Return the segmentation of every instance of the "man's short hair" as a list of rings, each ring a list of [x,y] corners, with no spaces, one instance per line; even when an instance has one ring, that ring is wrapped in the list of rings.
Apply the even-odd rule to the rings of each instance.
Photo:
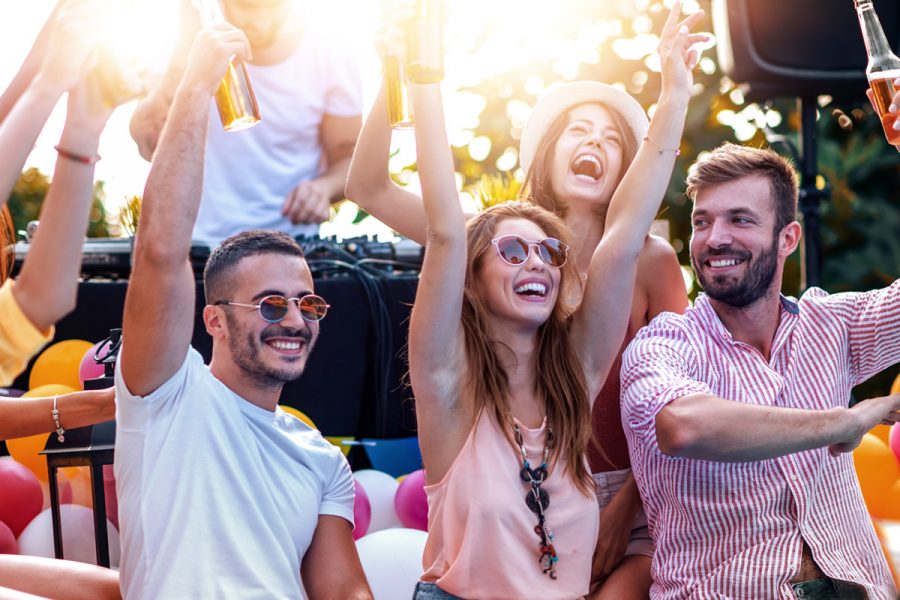
[[[726,142],[697,161],[687,177],[687,195],[693,202],[701,192],[711,187],[747,176],[761,176],[767,178],[770,183],[771,196],[776,218],[775,232],[779,233],[785,226],[796,220],[798,200],[798,182],[796,172],[791,162],[770,149],[751,148]]]
[[[260,254],[281,254],[305,259],[303,249],[295,240],[285,233],[268,230],[250,230],[232,236],[224,240],[210,255],[204,269],[203,277],[206,303],[210,304],[226,299],[224,295],[229,288],[226,275],[244,258]]]

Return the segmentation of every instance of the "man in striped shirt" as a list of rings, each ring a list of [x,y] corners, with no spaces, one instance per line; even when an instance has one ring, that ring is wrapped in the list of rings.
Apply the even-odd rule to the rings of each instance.
[[[683,316],[664,312],[638,334],[625,353],[622,370],[622,415],[634,469],[657,549],[652,568],[654,598],[772,598],[819,597],[895,599],[896,592],[858,486],[850,451],[874,425],[900,420],[900,396],[868,399],[848,409],[851,388],[900,360],[900,280],[881,290],[833,295],[811,288],[798,302],[780,295],[784,261],[798,246],[802,229],[796,221],[797,179],[790,164],[773,152],[726,144],[700,160],[688,180],[688,194],[694,202],[691,261],[705,292]]]

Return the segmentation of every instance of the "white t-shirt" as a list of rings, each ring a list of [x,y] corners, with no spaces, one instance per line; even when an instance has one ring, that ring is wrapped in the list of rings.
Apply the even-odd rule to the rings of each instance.
[[[224,131],[214,101],[211,106],[206,153],[203,196],[193,235],[194,239],[214,247],[226,237],[246,230],[259,228],[282,231],[292,235],[316,235],[318,224],[294,225],[280,213],[286,197],[303,180],[312,179],[322,171],[323,158],[319,138],[319,126],[325,114],[341,117],[358,116],[362,111],[362,88],[357,46],[344,35],[335,35],[322,23],[314,21],[306,25],[301,43],[292,55],[282,63],[267,66],[247,65],[260,110],[261,122],[247,130],[232,132]]]
[[[122,554],[120,575],[122,592],[126,598],[232,598],[241,599],[304,598],[299,565],[312,539],[320,515],[336,515],[352,522],[354,489],[350,468],[341,451],[323,439],[319,433],[280,409],[270,412],[242,399],[211,374],[199,353],[192,347],[177,374],[145,398],[130,395],[121,377],[121,360],[116,372],[117,416],[115,459]]]

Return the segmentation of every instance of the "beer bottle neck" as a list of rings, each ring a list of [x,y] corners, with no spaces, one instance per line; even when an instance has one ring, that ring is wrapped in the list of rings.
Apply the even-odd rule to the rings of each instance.
[[[893,54],[890,45],[872,4],[871,0],[856,0],[856,7],[865,44],[869,58],[869,68],[871,69],[875,63],[881,64],[886,59],[893,64],[894,69],[900,64],[900,59]]]

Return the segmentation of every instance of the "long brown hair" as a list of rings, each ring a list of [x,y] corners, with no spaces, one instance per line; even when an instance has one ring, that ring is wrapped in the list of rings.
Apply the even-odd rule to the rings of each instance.
[[[9,211],[8,207],[4,206],[0,211],[0,283],[4,282],[11,274],[14,265],[15,253],[15,237],[12,217]]]
[[[584,495],[592,494],[593,484],[583,458],[591,435],[590,407],[584,373],[570,341],[571,304],[567,300],[573,298],[573,288],[581,283],[573,261],[569,261],[561,268],[560,291],[548,320],[538,328],[538,355],[536,394],[545,401],[547,424],[552,428],[555,440],[551,453],[554,462],[564,455],[566,472]],[[473,217],[468,223],[467,266],[462,314],[468,371],[470,375],[469,388],[473,394],[476,415],[487,409],[501,426],[513,421],[509,401],[509,379],[500,359],[498,343],[489,338],[487,323],[490,317],[475,282],[486,251],[490,248],[498,223],[509,218],[527,219],[541,228],[545,234],[568,243],[568,230],[560,218],[547,210],[530,203],[514,201],[493,206]],[[513,444],[512,433],[504,426],[509,442]]]
[[[525,184],[522,189],[521,199],[532,202],[563,218],[567,216],[568,206],[554,195],[552,184],[552,169],[555,147],[569,121],[570,112],[582,104],[571,107],[559,114],[550,125],[538,145],[530,167],[526,175]],[[589,102],[583,104],[597,104],[608,111],[623,143],[623,158],[620,172],[616,176],[618,185],[635,157],[637,148],[626,122],[617,111],[600,102]],[[607,206],[597,208],[605,218]]]

